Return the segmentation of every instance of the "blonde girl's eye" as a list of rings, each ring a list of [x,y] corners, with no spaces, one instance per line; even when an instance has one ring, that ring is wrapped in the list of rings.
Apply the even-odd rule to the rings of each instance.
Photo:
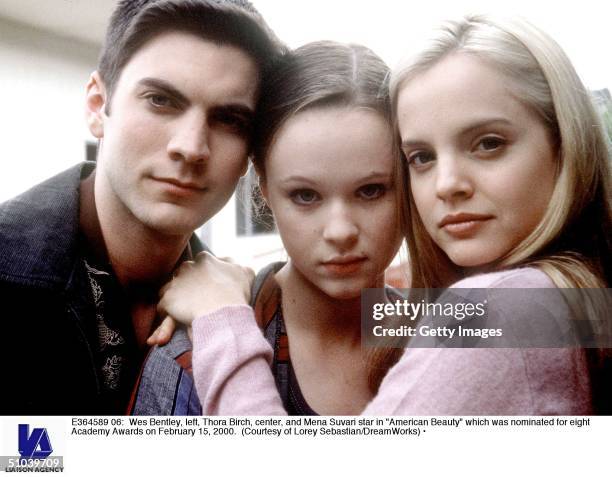
[[[497,136],[486,136],[479,140],[476,146],[476,151],[488,153],[498,151],[506,145],[506,141],[502,138]]]

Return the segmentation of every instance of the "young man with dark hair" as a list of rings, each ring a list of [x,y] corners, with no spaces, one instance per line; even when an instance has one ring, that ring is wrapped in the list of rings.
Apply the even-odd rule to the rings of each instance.
[[[168,281],[178,264],[204,248],[192,232],[219,211],[230,197],[241,174],[245,171],[250,145],[250,133],[261,75],[282,48],[251,4],[242,0],[121,0],[111,18],[99,65],[87,84],[86,110],[89,129],[99,140],[98,163],[82,163],[0,206],[0,292],[6,312],[16,314],[5,322],[8,354],[1,362],[5,388],[0,397],[0,414],[123,414],[146,351],[146,339],[157,322],[156,309],[159,289]]]

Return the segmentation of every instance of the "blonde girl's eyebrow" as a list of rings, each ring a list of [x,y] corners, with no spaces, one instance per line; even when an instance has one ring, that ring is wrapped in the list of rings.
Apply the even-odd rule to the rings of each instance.
[[[506,118],[502,117],[492,117],[490,118],[485,118],[476,120],[460,128],[456,135],[458,136],[462,136],[487,127],[502,126],[508,127],[516,125]],[[409,139],[402,140],[400,146],[402,150],[427,147],[428,143],[422,140],[407,138]]]
[[[459,135],[465,135],[481,129],[489,127],[502,126],[508,127],[514,125],[511,121],[506,118],[500,117],[492,117],[478,120],[460,129]]]

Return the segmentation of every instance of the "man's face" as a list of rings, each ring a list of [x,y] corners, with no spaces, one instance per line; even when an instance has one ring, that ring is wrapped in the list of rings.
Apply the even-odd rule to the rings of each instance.
[[[238,180],[246,166],[250,129],[259,81],[259,70],[254,61],[240,49],[225,45],[220,46],[187,33],[169,32],[154,37],[135,53],[123,69],[112,95],[109,114],[105,113],[106,104],[98,104],[98,125],[90,119],[90,129],[101,141],[96,180],[96,201],[104,201],[106,209],[126,220],[126,226],[141,224],[162,234],[173,235],[189,234],[219,211],[231,196]],[[109,100],[103,85],[99,85],[100,102]]]

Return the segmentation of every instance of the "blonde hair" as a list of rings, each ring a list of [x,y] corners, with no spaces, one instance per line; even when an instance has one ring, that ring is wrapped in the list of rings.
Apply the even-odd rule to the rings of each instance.
[[[558,146],[558,172],[550,203],[537,227],[512,250],[490,265],[493,270],[527,265],[537,267],[547,274],[558,287],[606,287],[610,282],[610,234],[612,227],[609,151],[603,133],[603,127],[587,91],[564,52],[553,39],[526,21],[495,19],[483,16],[469,16],[459,21],[448,23],[426,49],[405,63],[392,75],[390,89],[395,118],[399,92],[406,83],[450,54],[458,53],[472,55],[492,66],[508,77],[517,97],[541,119]],[[454,265],[428,234],[417,212],[413,198],[406,180],[405,187],[399,187],[403,206],[403,224],[409,248],[413,287],[447,287],[466,272]],[[406,178],[408,173],[406,164],[402,162],[400,172]]]

